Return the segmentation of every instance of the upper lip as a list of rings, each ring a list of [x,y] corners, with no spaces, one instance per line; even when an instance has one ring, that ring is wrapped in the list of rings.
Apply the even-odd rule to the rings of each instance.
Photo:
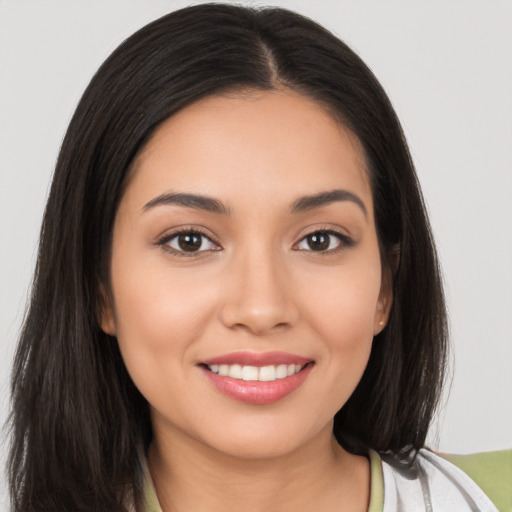
[[[226,365],[238,364],[242,366],[254,366],[259,367],[272,365],[293,364],[304,365],[313,361],[312,359],[297,355],[283,352],[268,352],[260,353],[244,351],[240,351],[222,355],[201,361],[201,363],[209,366],[213,365],[228,364]]]

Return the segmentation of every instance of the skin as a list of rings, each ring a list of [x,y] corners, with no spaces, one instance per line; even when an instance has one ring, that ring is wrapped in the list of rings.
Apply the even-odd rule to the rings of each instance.
[[[302,511],[335,510],[364,511],[368,507],[370,480],[368,459],[349,454],[338,445],[332,435],[333,416],[351,396],[367,364],[374,335],[384,328],[391,302],[391,292],[384,283],[373,211],[373,203],[362,149],[356,137],[329,116],[317,103],[288,90],[208,97],[189,106],[162,124],[137,158],[115,220],[111,264],[111,303],[101,318],[102,329],[116,336],[130,376],[150,404],[154,433],[148,463],[163,511]],[[310,358],[315,363],[305,382],[287,397],[268,405],[247,404],[227,397],[212,386],[198,365],[202,360],[237,351],[263,352],[282,351]],[[176,204],[145,205],[167,193],[188,193],[216,198],[230,213],[219,213]],[[338,200],[296,213],[289,209],[299,198],[336,189],[349,191],[362,201]],[[184,253],[175,234],[177,229],[201,231],[209,238],[200,238],[200,250]],[[312,250],[307,234],[332,230],[343,236],[327,235],[328,249]]]

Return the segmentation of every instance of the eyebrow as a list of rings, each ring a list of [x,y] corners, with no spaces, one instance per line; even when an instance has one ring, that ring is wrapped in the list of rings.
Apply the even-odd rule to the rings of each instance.
[[[205,196],[186,193],[167,193],[160,195],[148,202],[143,208],[144,212],[159,205],[175,205],[187,207],[225,215],[229,215],[229,209],[218,200]]]
[[[164,193],[151,200],[143,206],[143,212],[161,205],[174,205],[203,210],[208,212],[226,215],[230,215],[230,209],[224,205],[221,201],[207,196],[187,193]],[[290,208],[290,213],[298,213],[325,206],[335,202],[349,201],[355,203],[362,211],[366,217],[369,215],[363,202],[358,196],[351,192],[340,189],[328,191],[313,195],[304,196],[293,202]]]
[[[349,201],[355,203],[363,212],[366,218],[368,217],[368,212],[363,201],[355,194],[346,190],[338,189],[328,191],[313,195],[305,196],[300,198],[293,203],[290,209],[291,213],[296,213],[305,211],[325,206],[335,202]]]

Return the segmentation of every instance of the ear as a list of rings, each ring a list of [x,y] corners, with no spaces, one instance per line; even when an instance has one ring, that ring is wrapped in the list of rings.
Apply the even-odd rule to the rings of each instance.
[[[116,328],[114,311],[112,305],[112,300],[110,296],[105,289],[104,285],[100,285],[100,310],[98,314],[98,321],[101,329],[107,334],[111,336],[116,336]]]
[[[398,269],[400,258],[400,249],[397,245],[393,250],[390,259],[390,264],[386,266],[388,267],[383,269],[382,275],[381,286],[375,314],[374,325],[374,335],[379,334],[385,327],[388,321],[393,301],[393,286],[394,276]]]
[[[392,287],[388,279],[384,279],[382,283],[375,314],[374,323],[374,335],[379,334],[385,327],[388,321],[392,303],[393,298],[392,295]]]

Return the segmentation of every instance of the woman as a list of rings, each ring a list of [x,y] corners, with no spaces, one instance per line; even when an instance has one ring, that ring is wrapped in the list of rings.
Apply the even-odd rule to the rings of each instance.
[[[63,143],[45,215],[32,299],[13,371],[13,442],[9,467],[14,510],[214,510],[218,509],[385,510],[439,509],[449,502],[452,510],[496,509],[466,475],[422,447],[441,390],[446,358],[446,319],[436,255],[412,163],[398,122],[389,101],[370,71],[350,49],[315,23],[282,9],[254,10],[224,5],[203,5],[177,11],[143,28],[119,47],[98,71],[80,102]]]

